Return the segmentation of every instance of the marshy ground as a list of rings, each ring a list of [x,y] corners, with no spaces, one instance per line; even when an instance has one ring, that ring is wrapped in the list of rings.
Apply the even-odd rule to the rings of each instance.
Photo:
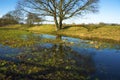
[[[14,25],[12,26],[1,27],[0,30],[0,79],[3,80],[28,80],[41,79],[50,80],[48,79],[57,80],[69,79],[86,80],[93,80],[110,79],[114,79],[118,80],[120,79],[119,75],[120,73],[119,69],[120,65],[118,61],[120,60],[120,45],[118,44],[120,40],[119,33],[120,35],[120,27],[118,26],[108,26],[96,28],[89,29],[85,27],[75,26],[69,27],[64,29],[57,32],[55,31],[55,27],[52,25],[44,25],[32,27],[23,26],[19,25]],[[92,39],[90,40],[83,40],[78,38],[88,39]],[[48,34],[53,34],[51,35],[46,35]],[[59,36],[61,35],[66,35],[64,36]],[[70,37],[65,37],[67,36],[72,36]],[[76,38],[71,38],[73,37],[78,37]],[[110,73],[112,72],[113,74]]]

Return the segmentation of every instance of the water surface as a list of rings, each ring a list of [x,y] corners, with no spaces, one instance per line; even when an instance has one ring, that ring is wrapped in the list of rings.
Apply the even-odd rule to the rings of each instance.
[[[36,73],[36,75],[41,75],[41,76],[36,78],[34,77],[30,77],[33,79],[40,79],[40,78],[44,79],[48,77],[48,79],[65,79],[65,77],[68,79],[90,80],[97,80],[95,79],[102,80],[120,80],[120,45],[111,43],[101,42],[88,40],[84,40],[77,38],[68,37],[62,36],[56,36],[44,34],[34,34],[34,36],[40,37],[41,41],[43,39],[49,39],[53,40],[53,42],[46,42],[40,41],[36,44],[30,47],[14,48],[7,46],[0,45],[0,56],[1,56],[5,57],[0,59],[9,60],[11,60],[6,58],[13,58],[17,61],[18,59],[18,62],[23,61],[27,62],[26,61],[33,63],[34,62],[33,66],[36,64],[44,65],[45,70],[47,67],[47,72],[46,70],[40,73]],[[63,42],[53,43],[56,38],[58,41],[58,39],[62,41]],[[31,70],[31,76],[35,76]],[[27,38],[27,36],[24,36],[24,38]],[[12,55],[12,57],[11,57],[7,55]],[[43,73],[44,75],[45,77],[43,77]],[[12,60],[13,62],[15,61],[13,60]]]

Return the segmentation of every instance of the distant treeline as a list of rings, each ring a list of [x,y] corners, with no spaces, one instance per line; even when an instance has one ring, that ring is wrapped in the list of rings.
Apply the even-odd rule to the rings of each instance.
[[[13,19],[2,19],[1,17],[0,22],[0,26],[4,26],[14,24],[18,24],[18,21],[17,21]]]
[[[97,27],[110,26],[120,26],[120,24],[110,23],[102,23],[102,22],[98,24],[91,23],[89,24],[83,24],[85,23],[79,24],[74,24],[76,23],[70,24],[62,24],[65,26],[71,26],[82,27],[80,26],[84,27],[97,26]]]

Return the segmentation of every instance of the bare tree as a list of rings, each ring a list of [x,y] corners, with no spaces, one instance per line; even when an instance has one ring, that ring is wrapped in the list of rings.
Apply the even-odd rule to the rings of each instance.
[[[21,14],[22,16],[21,12],[20,14],[18,10],[14,10],[10,11],[1,17],[4,19],[8,19],[17,21],[19,24],[22,20]]]
[[[34,19],[33,21],[34,17],[32,13],[28,13],[26,21],[27,23],[27,25],[32,26],[34,23]]]
[[[33,26],[32,25],[37,23],[38,24],[42,22],[43,21],[42,17],[40,17],[37,15],[32,13],[28,13],[27,16],[27,17],[26,21],[29,26]]]
[[[63,29],[62,28],[63,25],[62,24],[63,20],[70,18],[74,16],[83,14],[89,12],[97,12],[98,10],[98,6],[97,4],[99,0],[20,0],[18,3],[19,7],[20,5],[22,9],[23,10],[27,12],[29,12],[33,11],[35,13],[46,16],[51,16],[55,19],[54,20],[56,27],[57,30]]]
[[[34,24],[38,24],[36,25],[43,24],[41,23],[45,20],[43,18],[36,14],[33,14],[33,20]]]
[[[2,16],[2,18],[0,18],[0,25],[3,26],[13,24],[18,24],[19,22],[19,20],[17,16],[16,18],[14,11],[11,11]]]

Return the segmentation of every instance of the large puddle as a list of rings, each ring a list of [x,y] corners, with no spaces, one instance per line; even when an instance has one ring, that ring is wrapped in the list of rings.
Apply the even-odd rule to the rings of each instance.
[[[16,48],[12,48],[8,46],[6,46],[0,45],[0,59],[3,60],[9,61],[10,60],[16,63],[22,61],[28,61],[37,64],[43,65],[46,67],[45,65],[47,65],[47,67],[48,71],[41,70],[44,72],[42,72],[36,73],[36,76],[40,75],[44,76],[49,79],[65,79],[65,77],[68,79],[90,80],[120,80],[120,45],[116,44],[101,42],[96,41],[84,40],[76,38],[67,37],[61,36],[56,36],[44,34],[40,35],[41,34],[35,34],[33,35],[39,37],[42,39],[49,39],[53,40],[53,42],[57,39],[62,41],[62,43],[43,42],[39,42],[33,46],[29,47]],[[32,79],[44,79],[44,77],[38,77],[36,78],[32,77]],[[35,72],[34,75],[32,73],[32,71],[30,75],[32,76],[35,76]],[[25,35],[24,38],[26,37]]]

